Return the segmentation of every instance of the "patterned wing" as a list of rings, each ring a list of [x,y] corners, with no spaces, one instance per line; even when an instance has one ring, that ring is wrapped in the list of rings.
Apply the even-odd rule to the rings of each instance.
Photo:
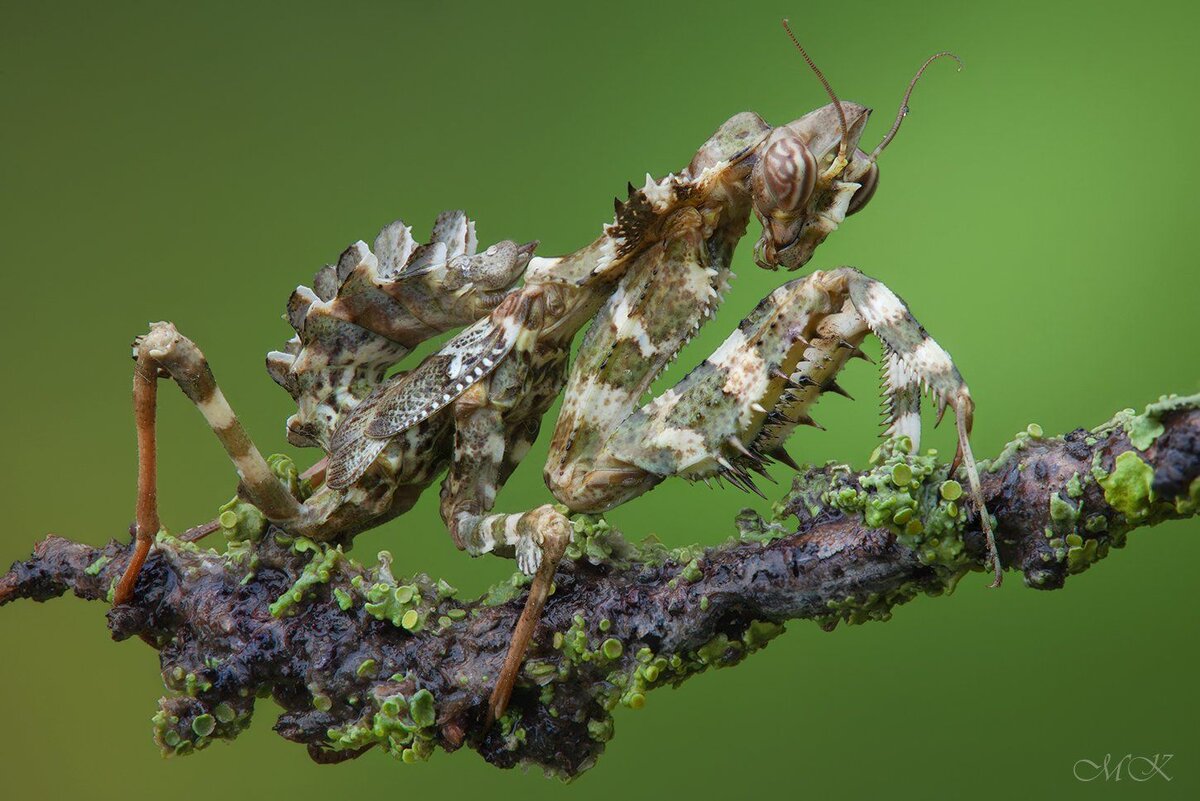
[[[382,397],[373,412],[373,418],[365,431],[372,438],[389,438],[425,420],[451,403],[470,387],[491,372],[515,344],[520,327],[515,325],[495,326],[490,319],[484,319],[455,337],[439,352],[429,357],[414,370],[395,382],[384,387]]]
[[[332,438],[327,483],[335,489],[345,488],[358,479],[378,456],[391,438],[422,422],[450,404],[470,387],[488,375],[512,349],[522,328],[519,322],[505,316],[498,325],[486,317],[453,338],[439,352],[427,357],[415,370],[398,375],[368,395],[340,424]]]

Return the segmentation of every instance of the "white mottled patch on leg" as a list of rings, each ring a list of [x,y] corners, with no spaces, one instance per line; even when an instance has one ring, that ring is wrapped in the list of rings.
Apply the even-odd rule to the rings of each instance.
[[[710,456],[707,449],[704,438],[700,433],[690,428],[668,427],[652,437],[649,443],[651,447],[668,449],[677,454],[676,465],[676,470],[683,470]]]
[[[889,288],[877,281],[872,281],[866,293],[862,303],[858,305],[858,311],[870,328],[876,329],[880,326],[895,323],[909,315],[904,304]]]
[[[679,275],[683,280],[683,290],[692,295],[707,308],[719,297],[718,287],[714,286],[714,279],[718,282],[724,281],[724,276],[702,265],[700,261],[687,261],[686,270]],[[680,302],[684,302],[682,298]]]
[[[212,429],[219,430],[224,430],[234,423],[235,415],[223,395],[220,389],[216,388],[210,397],[198,404],[200,411]]]
[[[681,397],[675,387],[671,387],[661,395],[655,398],[646,405],[645,410],[648,415],[663,418],[677,405]]]
[[[628,294],[622,294],[613,308],[613,323],[616,329],[616,340],[632,339],[637,345],[642,358],[649,358],[657,352],[658,348],[650,339],[637,310],[633,309]]]
[[[479,555],[490,552],[494,549],[496,543],[495,538],[493,533],[494,525],[504,517],[501,513],[484,517],[477,526],[477,541],[471,551],[472,555]]]
[[[937,342],[930,338],[926,338],[912,353],[908,355],[906,361],[922,377],[945,374],[953,370],[953,364],[949,355]]]
[[[914,451],[920,447],[921,427],[921,420],[919,412],[905,412],[895,419],[886,431],[889,436],[906,436],[910,439]]]
[[[511,444],[508,456],[510,463],[520,464],[523,460],[530,450],[532,443],[528,440],[523,438],[519,438]]]
[[[746,348],[746,339],[744,333],[739,329],[735,329],[711,356],[706,360],[714,365],[720,367],[726,367],[735,363],[737,358]]]
[[[518,526],[522,515],[518,514],[511,514],[506,517],[504,525],[504,543],[507,545],[516,545],[519,539]]]
[[[749,428],[753,415],[751,404],[759,402],[765,395],[769,387],[770,379],[766,365],[753,346],[748,343],[743,332],[737,328],[707,360],[711,364],[723,370],[726,377],[723,389],[738,400],[740,406],[739,425],[744,429]]]
[[[505,439],[500,432],[491,432],[487,437],[484,448],[484,455],[490,460],[495,463],[500,463],[503,458],[505,449]]]
[[[627,415],[632,408],[636,400],[626,389],[613,387],[600,380],[595,376],[590,376],[579,387],[574,396],[564,399],[564,411],[573,410],[579,419],[594,425],[602,430],[610,429]]]

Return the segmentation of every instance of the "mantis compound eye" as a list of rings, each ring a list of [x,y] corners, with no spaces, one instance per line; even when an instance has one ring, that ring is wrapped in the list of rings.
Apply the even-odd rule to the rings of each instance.
[[[856,180],[861,186],[850,199],[845,216],[853,215],[864,207],[871,200],[877,188],[879,179],[879,170],[876,163],[871,163],[865,173]]]
[[[817,175],[817,167],[815,159],[803,140],[796,133],[785,127],[774,129],[768,140],[761,155],[752,172],[752,188],[756,209],[765,216],[776,213],[793,214],[804,208],[811,198]]]

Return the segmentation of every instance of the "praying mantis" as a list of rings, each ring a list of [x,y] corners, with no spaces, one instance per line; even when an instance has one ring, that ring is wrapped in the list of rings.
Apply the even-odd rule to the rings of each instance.
[[[441,475],[440,513],[456,546],[470,553],[511,555],[533,582],[487,707],[489,720],[501,716],[571,535],[570,513],[602,513],[644,494],[669,477],[720,482],[757,492],[752,474],[777,461],[799,468],[783,447],[798,426],[814,425],[810,410],[825,392],[842,392],[835,379],[869,334],[882,341],[888,437],[921,438],[920,397],[929,392],[941,415],[952,408],[959,438],[954,467],[962,466],[984,529],[997,585],[1002,574],[969,440],[974,406],[968,387],[951,359],[889,288],[852,267],[817,271],[782,284],[763,299],[716,351],[669,390],[642,404],[643,395],[724,298],[736,246],[754,215],[763,228],[753,258],[764,269],[799,270],[833,231],[867,206],[879,185],[879,157],[900,129],[914,87],[937,52],[913,76],[891,129],[870,152],[859,146],[871,109],[841,100],[793,35],[792,39],[831,101],[785,125],[773,126],[751,111],[735,115],[717,129],[679,172],[630,188],[598,239],[569,254],[554,258],[534,256],[537,244],[502,241],[480,251],[474,224],[462,211],[439,215],[428,243],[418,244],[402,221],[386,226],[371,246],[359,241],[290,297],[286,314],[296,336],[266,359],[269,373],[298,404],[286,427],[290,443],[320,448],[325,455],[308,474],[315,491],[302,499],[275,475],[222,394],[200,349],[168,323],[157,323],[135,342],[134,402],[139,454],[136,551],[113,596],[117,605],[130,599],[159,525],[156,498],[156,386],[159,378],[172,378],[202,414],[238,469],[240,494],[282,532],[340,544],[405,512]],[[509,513],[495,512],[497,492],[528,454],[550,406],[561,396],[563,407],[553,429],[544,477],[555,504]],[[412,369],[387,375],[412,349],[433,336],[458,329],[459,333]],[[573,364],[571,343],[586,328]]]

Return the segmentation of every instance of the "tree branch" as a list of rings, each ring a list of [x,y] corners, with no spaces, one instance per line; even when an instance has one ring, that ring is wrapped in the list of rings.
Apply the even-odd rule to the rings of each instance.
[[[532,763],[561,776],[575,776],[594,764],[612,733],[611,710],[618,704],[641,707],[649,690],[679,683],[708,668],[733,665],[781,632],[787,619],[811,619],[826,627],[889,618],[894,607],[922,593],[945,594],[966,572],[983,570],[984,549],[977,518],[935,457],[908,454],[905,441],[882,445],[864,472],[833,464],[800,473],[768,522],[746,509],[737,519],[738,536],[717,547],[668,550],[652,543],[630,544],[596,518],[575,517],[576,541],[562,567],[507,715],[488,731],[483,728],[486,701],[523,601],[524,580],[518,575],[477,600],[459,601],[450,587],[420,574],[406,582],[394,579],[386,553],[377,567],[365,568],[341,552],[272,530],[255,540],[233,540],[224,554],[161,534],[141,577],[134,602],[109,610],[109,625],[116,640],[137,635],[158,650],[169,694],[155,717],[156,739],[167,753],[183,754],[237,734],[248,725],[256,698],[270,693],[284,709],[274,729],[324,763],[353,758],[376,744],[407,762],[467,744],[498,767]],[[1139,416],[1127,410],[1097,429],[1047,439],[1033,425],[984,468],[984,492],[997,528],[1002,562],[1034,588],[1054,589],[1124,544],[1129,530],[1196,514],[1200,496],[1200,396],[1159,401]],[[105,599],[130,558],[131,546],[114,541],[99,549],[51,536],[0,579],[0,605],[23,597],[43,601],[70,591],[85,599]],[[221,522],[235,536],[251,511],[235,503]]]

